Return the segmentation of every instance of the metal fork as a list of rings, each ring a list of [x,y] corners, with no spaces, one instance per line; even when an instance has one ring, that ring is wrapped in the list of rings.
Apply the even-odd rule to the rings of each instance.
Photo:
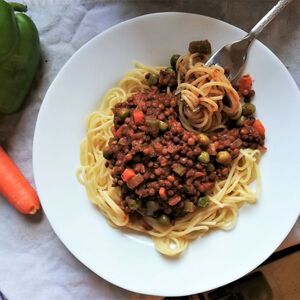
[[[218,50],[206,63],[206,65],[218,65],[224,67],[229,68],[230,72],[229,77],[228,75],[229,80],[234,81],[238,76],[242,70],[244,65],[247,58],[247,53],[250,46],[252,42],[271,21],[293,0],[280,0],[263,18],[259,21],[247,35],[242,39],[227,45]]]

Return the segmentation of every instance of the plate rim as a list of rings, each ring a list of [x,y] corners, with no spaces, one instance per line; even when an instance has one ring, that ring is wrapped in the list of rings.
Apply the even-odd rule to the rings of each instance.
[[[45,111],[49,102],[49,94],[56,82],[67,67],[82,51],[96,40],[118,28],[141,19],[162,15],[175,16],[181,15],[192,16],[210,20],[228,26],[233,30],[238,31],[242,34],[246,34],[246,32],[240,28],[222,20],[208,16],[194,13],[178,12],[174,12],[159,12],[146,14],[131,18],[116,24],[104,30],[85,43],[71,55],[62,67],[58,72],[48,88],[43,99],[38,115],[34,131],[32,153],[34,179],[38,193],[38,194],[42,194],[38,183],[37,174],[38,163],[37,160],[37,144],[39,133],[40,124]],[[230,283],[244,276],[248,273],[255,269],[271,255],[274,253],[274,252],[282,242],[281,240],[271,253],[263,258],[248,272],[232,276],[230,281],[223,282],[222,284],[213,284],[205,290],[199,291],[195,286],[194,290],[190,289],[188,293],[171,293],[167,295],[151,291],[151,287],[148,291],[141,290],[137,286],[133,288],[120,283],[112,277],[104,276],[97,270],[84,259],[80,258],[80,254],[69,246],[68,242],[63,239],[60,231],[54,223],[52,219],[47,212],[47,205],[44,205],[42,197],[41,200],[41,204],[48,220],[53,230],[61,242],[76,259],[101,278],[117,286],[136,293],[157,296],[185,296],[189,294],[195,294],[205,292],[222,286]],[[281,69],[289,79],[290,82],[298,92],[298,101],[300,98],[300,94],[298,86],[292,76],[278,57],[266,46],[258,40],[256,40],[277,62]],[[293,224],[286,233],[285,237],[288,235],[299,216],[300,210],[300,205],[299,207],[298,216],[295,217],[291,224]]]

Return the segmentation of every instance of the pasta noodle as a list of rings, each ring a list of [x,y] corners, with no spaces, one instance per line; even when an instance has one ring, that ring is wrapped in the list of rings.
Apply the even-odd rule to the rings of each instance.
[[[209,132],[221,128],[225,128],[225,124],[229,118],[234,119],[238,118],[241,114],[241,110],[240,97],[227,78],[224,73],[224,68],[217,66],[205,66],[199,59],[199,53],[182,55],[176,63],[178,88],[177,89],[181,96],[181,102],[179,103],[180,115],[180,119],[184,127],[188,130],[196,132]],[[224,104],[225,99],[228,103]]]
[[[214,229],[230,230],[236,224],[239,208],[246,203],[255,203],[259,192],[260,180],[258,165],[261,155],[259,150],[241,149],[240,154],[233,162],[226,180],[218,181],[213,189],[208,195],[210,200],[209,205],[204,208],[198,208],[194,211],[178,219],[171,226],[162,226],[152,217],[144,217],[142,221],[132,222],[129,217],[120,206],[120,199],[121,193],[118,187],[112,187],[113,181],[109,169],[104,166],[106,161],[103,157],[102,150],[108,145],[108,141],[112,137],[113,115],[111,108],[118,102],[123,102],[136,92],[146,90],[148,87],[145,81],[145,74],[149,72],[158,74],[161,67],[148,67],[137,63],[135,69],[126,74],[116,87],[112,88],[106,93],[99,109],[89,115],[86,124],[87,129],[86,138],[81,142],[80,155],[80,161],[81,165],[77,173],[78,180],[85,186],[89,199],[96,205],[112,226],[120,228],[125,228],[144,233],[152,237],[156,248],[161,253],[168,256],[177,255],[185,250],[189,242],[205,234]],[[233,117],[239,113],[240,105],[237,101],[237,94],[227,79],[222,68],[218,67],[207,67],[200,63],[193,64],[194,55],[181,56],[177,63],[177,68],[179,72],[178,88],[185,103],[181,105],[180,109],[183,113],[182,122],[187,129],[198,130],[211,130],[222,127],[226,119],[225,115]],[[258,178],[258,187],[256,192],[252,191],[248,185]],[[221,102],[225,94],[231,103],[227,106]],[[188,126],[187,120],[192,121],[193,127]],[[184,76],[184,83],[180,78],[180,74]],[[145,223],[151,229],[145,229]],[[196,111],[200,105],[201,109]]]

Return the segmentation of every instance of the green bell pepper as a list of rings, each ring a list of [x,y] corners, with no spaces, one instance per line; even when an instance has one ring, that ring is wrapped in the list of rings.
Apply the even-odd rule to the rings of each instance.
[[[3,0],[0,0],[0,86],[0,113],[5,114],[9,114],[17,111],[23,103],[29,91],[39,64],[41,54],[38,31],[34,23],[28,16],[21,12],[27,12],[27,6],[17,3],[8,3]],[[14,10],[19,12],[15,14]]]

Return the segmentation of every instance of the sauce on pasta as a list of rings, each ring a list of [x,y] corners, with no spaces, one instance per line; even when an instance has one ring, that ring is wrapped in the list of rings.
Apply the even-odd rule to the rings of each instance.
[[[258,191],[254,192],[249,188],[249,184],[259,177],[258,163],[261,155],[265,150],[264,144],[265,134],[263,124],[254,118],[255,106],[250,102],[254,94],[252,87],[252,80],[249,75],[242,77],[235,88],[230,83],[223,68],[215,66],[208,67],[204,63],[210,51],[209,41],[191,42],[188,54],[171,57],[171,68],[149,67],[139,64],[120,81],[118,86],[108,91],[103,100],[99,109],[89,116],[87,122],[87,135],[81,145],[81,166],[78,172],[78,179],[86,188],[89,197],[113,226],[124,227],[150,235],[153,239],[157,250],[163,254],[173,256],[183,252],[190,241],[215,228],[230,229],[235,225],[239,207],[246,203],[252,203],[256,201]]]

